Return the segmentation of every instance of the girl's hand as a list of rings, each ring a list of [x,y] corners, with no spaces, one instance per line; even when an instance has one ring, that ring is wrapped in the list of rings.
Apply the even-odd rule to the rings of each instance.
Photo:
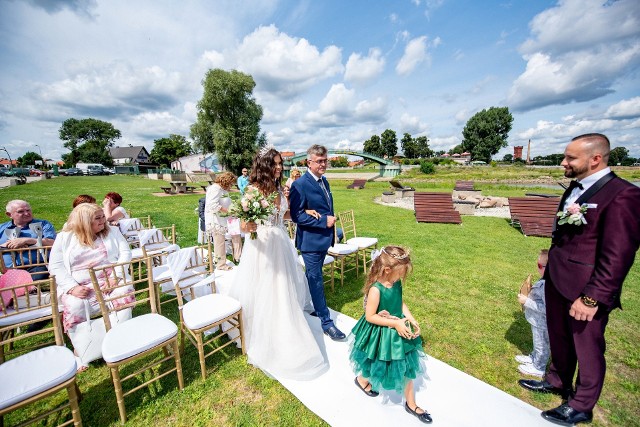
[[[257,230],[257,225],[255,222],[251,221],[249,222],[241,221],[241,227],[242,231],[247,232],[256,232]]]
[[[520,293],[518,295],[518,300],[520,304],[524,305],[528,297]]]
[[[306,213],[311,216],[317,219],[319,219],[321,218],[321,214],[319,214],[316,210],[308,209],[310,210],[305,210]]]
[[[78,298],[85,299],[89,297],[90,291],[87,287],[80,285],[76,285],[75,287],[71,288],[69,292],[68,293]]]
[[[399,335],[403,338],[407,339],[411,339],[413,335],[410,329],[405,323],[405,319],[397,319],[395,322],[395,326],[394,326]]]
[[[387,310],[383,310],[378,313],[377,314],[382,317],[390,319],[398,319],[398,317],[390,315],[390,314]]]
[[[413,319],[411,320],[409,320],[413,328],[413,334],[412,338],[417,338],[419,335],[420,337],[421,330],[419,324]]]

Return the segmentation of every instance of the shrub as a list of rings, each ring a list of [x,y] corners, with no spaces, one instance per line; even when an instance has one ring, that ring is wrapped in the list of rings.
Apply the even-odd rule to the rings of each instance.
[[[435,167],[433,163],[424,161],[426,162],[420,162],[420,169],[422,173],[427,174],[434,174],[435,172]]]

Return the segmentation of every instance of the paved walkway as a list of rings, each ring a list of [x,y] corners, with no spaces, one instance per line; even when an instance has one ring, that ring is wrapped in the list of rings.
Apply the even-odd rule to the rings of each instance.
[[[0,188],[4,188],[9,187],[11,177],[0,177]],[[32,176],[34,177],[29,176],[28,178],[27,176],[27,183],[40,180],[41,178],[42,177]]]

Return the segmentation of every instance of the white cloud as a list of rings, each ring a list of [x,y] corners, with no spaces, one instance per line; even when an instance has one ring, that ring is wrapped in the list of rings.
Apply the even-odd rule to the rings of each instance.
[[[422,122],[418,116],[413,116],[407,113],[403,113],[400,119],[400,129],[399,134],[410,133],[413,137],[417,134],[423,133],[428,130],[428,125]]]
[[[424,61],[429,59],[427,52],[427,36],[422,36],[413,39],[407,44],[403,55],[396,67],[396,72],[400,75],[407,75],[412,73],[418,65]]]
[[[91,116],[96,115],[108,118],[124,117],[144,111],[155,111],[169,108],[177,103],[176,95],[183,87],[180,74],[173,72],[169,73],[157,66],[139,69],[135,69],[127,63],[117,62],[102,68],[95,67],[69,78],[49,84],[38,84],[34,90],[34,96],[48,106],[54,107],[59,106],[70,110],[75,114]]]
[[[379,97],[372,100],[364,100],[356,101],[355,90],[346,88],[342,83],[332,85],[332,86],[326,95],[319,104],[318,110],[307,113],[305,119],[307,125],[316,126],[346,126],[356,122],[364,123],[367,122],[382,122],[387,112],[387,106],[385,100]]]
[[[351,54],[346,64],[345,79],[347,81],[360,84],[365,84],[371,81],[380,75],[384,71],[385,61],[379,48],[370,48],[368,56],[364,57],[357,53]]]
[[[520,51],[527,62],[526,70],[514,82],[509,92],[508,103],[517,111],[525,111],[549,105],[593,100],[613,92],[616,81],[636,69],[640,64],[640,9],[637,5],[637,0],[622,0],[604,3],[599,0],[563,0],[557,6],[539,14],[531,22],[532,37],[520,46]]]
[[[242,71],[252,75],[257,84],[257,90],[285,98],[296,96],[318,82],[344,71],[341,61],[341,49],[335,46],[328,46],[321,52],[307,40],[303,38],[291,37],[279,31],[274,25],[258,27],[255,31],[245,37],[242,42],[237,48],[236,55],[238,68]]]
[[[136,135],[147,138],[151,140],[167,137],[171,134],[180,134],[185,136],[189,136],[189,130],[191,122],[175,116],[168,112],[144,112],[133,117],[129,124],[129,131]]]
[[[623,100],[609,107],[605,113],[605,117],[610,118],[635,118],[640,117],[640,97],[634,97],[634,98]]]

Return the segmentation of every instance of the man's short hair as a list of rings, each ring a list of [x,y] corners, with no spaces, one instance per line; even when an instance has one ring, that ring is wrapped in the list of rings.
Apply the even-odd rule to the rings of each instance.
[[[16,205],[26,204],[30,208],[31,208],[30,204],[27,202],[23,200],[15,199],[17,200],[12,200],[7,203],[6,208],[6,213],[11,213]]]
[[[307,159],[311,159],[311,156],[315,155],[318,156],[324,156],[328,153],[326,147],[322,146],[323,145],[313,144],[307,151]]]
[[[573,138],[571,141],[586,139],[592,154],[594,154],[597,152],[601,154],[604,163],[608,164],[609,157],[610,151],[610,142],[608,138],[604,134],[596,133],[587,133]]]

